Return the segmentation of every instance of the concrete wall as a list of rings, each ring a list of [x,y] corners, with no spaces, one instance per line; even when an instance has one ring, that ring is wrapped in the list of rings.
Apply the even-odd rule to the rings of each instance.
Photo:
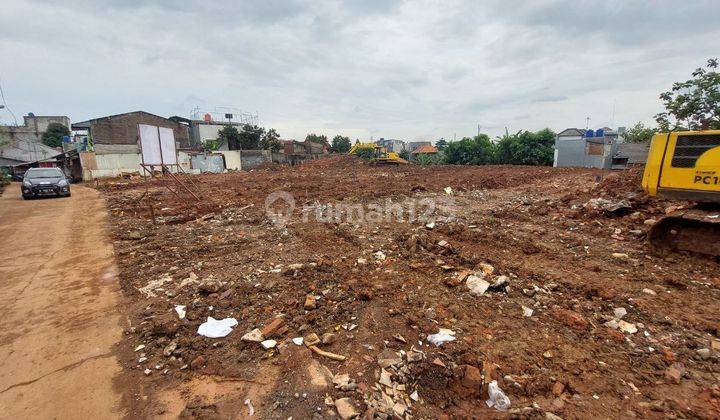
[[[272,162],[272,153],[268,150],[240,150],[241,166],[241,170],[250,170],[255,168],[263,164],[263,163]]]
[[[583,167],[585,163],[585,154],[586,148],[585,143],[585,139],[581,137],[574,137],[557,137],[555,143],[555,150],[556,150],[554,166],[559,167]]]
[[[228,170],[241,170],[242,168],[241,151],[232,151],[224,150],[215,152],[223,155],[225,160],[225,168]]]
[[[196,154],[191,156],[192,165],[194,169],[200,170],[200,172],[204,172],[219,173],[224,172],[225,169],[223,160],[223,156],[219,154]]]

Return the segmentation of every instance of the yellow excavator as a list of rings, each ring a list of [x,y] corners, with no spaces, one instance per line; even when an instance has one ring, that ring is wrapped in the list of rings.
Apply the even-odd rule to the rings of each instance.
[[[385,148],[374,143],[366,143],[356,142],[348,152],[348,155],[355,155],[359,152],[364,152],[365,154],[370,156],[370,161],[374,164],[385,164],[390,165],[407,164],[408,160],[402,159],[396,152],[387,152]]]
[[[716,256],[720,256],[720,130],[708,130],[704,131],[686,131],[663,133],[658,133],[653,136],[641,185],[648,195],[697,202],[693,207],[672,212],[655,223],[648,234],[651,249],[661,255],[673,251],[685,251]]]

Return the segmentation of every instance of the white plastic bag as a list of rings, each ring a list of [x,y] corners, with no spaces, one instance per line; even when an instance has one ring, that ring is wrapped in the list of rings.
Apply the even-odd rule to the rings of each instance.
[[[221,320],[217,320],[212,317],[208,317],[206,322],[200,325],[197,332],[200,335],[211,338],[218,338],[227,336],[231,332],[233,327],[239,324],[235,318],[226,318]]]
[[[493,407],[500,411],[505,411],[510,407],[511,403],[509,399],[499,387],[496,380],[494,380],[489,383],[488,388],[489,399],[485,401],[487,405],[492,408]]]

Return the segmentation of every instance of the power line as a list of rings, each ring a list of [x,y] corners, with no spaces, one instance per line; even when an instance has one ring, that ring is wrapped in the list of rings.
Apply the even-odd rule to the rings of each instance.
[[[8,110],[8,111],[11,115],[12,116],[15,123],[15,126],[18,126],[18,123],[14,113],[11,110],[7,105],[2,87],[1,78],[0,81],[0,99],[2,100],[4,108]]]

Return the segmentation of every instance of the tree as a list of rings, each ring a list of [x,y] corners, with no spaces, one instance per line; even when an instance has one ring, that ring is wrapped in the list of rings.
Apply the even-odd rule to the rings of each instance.
[[[399,157],[405,160],[410,160],[410,152],[406,149],[404,149],[400,151],[398,155]]]
[[[625,142],[630,143],[648,143],[651,141],[652,137],[656,131],[655,129],[645,126],[642,122],[638,122],[633,126],[627,129],[623,135]]]
[[[63,136],[68,136],[71,134],[69,129],[65,125],[58,123],[50,123],[45,131],[42,136],[42,141],[46,146],[57,148],[62,146]]]
[[[325,145],[329,145],[328,140],[326,135],[319,135],[312,133],[311,133],[306,136],[305,141],[307,141],[321,144]]]
[[[494,147],[488,136],[484,134],[481,134],[472,138],[466,137],[458,141],[449,142],[444,149],[445,162],[449,164],[468,165],[483,165],[492,163],[494,159]]]
[[[337,153],[346,153],[350,150],[351,146],[351,142],[349,138],[341,135],[336,135],[333,139],[331,148],[332,152]]]
[[[555,136],[555,133],[548,129],[544,129],[538,132],[520,131],[513,135],[506,134],[499,139],[495,146],[496,147],[495,162],[501,164],[528,165],[551,165],[553,161]]]
[[[241,149],[240,144],[240,134],[235,126],[227,125],[218,131],[218,140],[227,143],[229,150],[237,150]]]
[[[267,150],[271,150],[272,152],[276,152],[281,149],[282,145],[279,134],[277,132],[274,128],[270,128],[262,137],[260,144],[261,148]]]
[[[708,59],[706,68],[698,68],[692,74],[692,78],[686,81],[674,83],[670,91],[661,93],[659,97],[663,102],[666,111],[655,115],[656,120],[663,131],[685,128],[693,130],[708,129],[720,129],[720,74],[717,70],[718,66],[718,59]]]
[[[448,142],[443,138],[437,140],[435,144],[436,148],[441,151],[447,146]]]
[[[208,152],[213,152],[218,150],[221,142],[220,139],[206,139],[206,140],[202,142],[201,147],[203,151]]]
[[[261,141],[263,136],[265,132],[264,128],[255,125],[245,124],[239,134],[240,149],[245,150],[257,150],[260,146]]]

